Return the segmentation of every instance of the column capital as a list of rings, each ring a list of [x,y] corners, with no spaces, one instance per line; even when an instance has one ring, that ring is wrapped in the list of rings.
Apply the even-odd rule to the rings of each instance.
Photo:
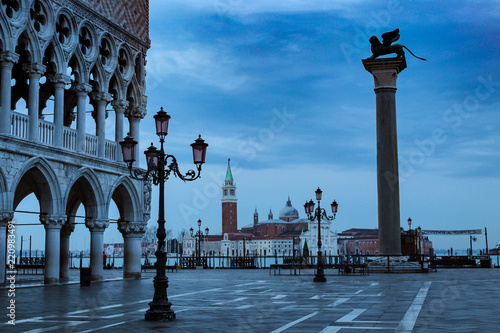
[[[101,219],[96,219],[86,218],[85,220],[85,224],[87,228],[88,228],[92,231],[104,231],[109,225],[109,220]]]
[[[12,211],[4,211],[0,212],[0,226],[5,227],[7,226],[8,222],[12,221],[14,216],[14,212]]]
[[[126,109],[129,105],[129,102],[125,100],[114,100],[110,102],[112,103],[111,104],[116,111],[122,111]]]
[[[92,92],[91,91],[90,96],[94,101],[101,102],[106,102],[106,103],[112,100],[112,95],[108,93],[104,92]]]
[[[375,83],[375,89],[384,88],[396,88],[396,83],[397,75],[407,67],[406,61],[404,57],[397,58],[391,58],[369,59],[363,59],[362,61],[365,69],[373,75]]]
[[[87,94],[92,91],[92,87],[90,84],[84,83],[74,83],[71,88],[73,90],[77,92],[78,93],[83,93]]]
[[[63,225],[61,231],[61,235],[65,236],[66,237],[70,237],[71,233],[75,230],[75,223],[67,223]]]
[[[20,55],[16,53],[8,51],[2,51],[4,52],[0,52],[0,62],[2,65],[3,66],[9,64],[11,65],[11,67],[16,63],[18,62]]]
[[[118,228],[124,237],[142,237],[145,232],[147,227],[147,223],[139,222],[123,222],[119,220],[118,221]]]
[[[45,229],[61,229],[64,223],[66,222],[67,218],[66,216],[60,216],[52,215],[40,214],[40,222],[44,225]]]
[[[46,70],[46,66],[38,63],[24,63],[22,66],[23,71],[24,71],[28,74],[30,78],[35,77],[39,79],[44,74]]]
[[[50,83],[57,84],[70,84],[71,82],[70,76],[61,73],[58,73],[54,74],[49,74],[48,76],[48,80]]]
[[[125,112],[125,116],[129,118],[136,118],[143,119],[147,113],[147,111],[145,107],[131,106],[132,107],[128,107]]]

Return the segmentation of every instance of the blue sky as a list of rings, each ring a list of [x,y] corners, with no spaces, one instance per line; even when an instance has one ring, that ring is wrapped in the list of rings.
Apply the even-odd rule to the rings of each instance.
[[[339,212],[333,225],[339,232],[351,228],[377,228],[375,99],[373,77],[363,67],[361,59],[371,56],[368,38],[399,27],[401,36],[398,42],[408,46],[416,55],[429,59],[426,63],[407,54],[407,67],[398,77],[397,110],[400,183],[401,226],[407,228],[407,217],[413,218],[413,227],[442,230],[487,228],[490,247],[500,242],[499,212],[500,192],[500,1],[412,1],[214,0],[150,0],[150,48],[147,58],[148,115],[141,123],[141,151],[157,140],[152,116],[162,107],[172,116],[165,151],[176,156],[183,171],[193,167],[190,145],[200,132],[209,146],[201,179],[187,184],[173,177],[166,184],[166,226],[177,234],[180,230],[195,227],[198,219],[214,233],[221,233],[221,189],[229,157],[237,187],[239,228],[252,222],[256,207],[263,221],[271,208],[276,218],[289,197],[303,218],[303,203],[312,198],[318,185],[323,191],[324,205],[336,200],[339,204]],[[468,248],[469,236],[431,236],[435,248]],[[71,238],[71,248],[89,247],[89,233],[80,224],[76,230],[85,236]],[[122,237],[112,224],[104,234],[105,242],[121,242]],[[156,224],[158,194],[154,188],[151,225]],[[482,235],[473,248],[486,247]]]
[[[500,202],[500,67],[500,3],[496,1],[455,2],[415,1],[249,1],[231,0],[209,1],[150,1],[150,27],[151,49],[147,52],[148,116],[141,122],[142,150],[152,139],[152,116],[162,105],[172,117],[166,148],[182,162],[185,170],[190,166],[189,145],[199,132],[210,145],[202,179],[188,184],[172,178],[167,184],[167,225],[175,231],[195,225],[199,217],[213,232],[221,232],[220,188],[228,157],[232,163],[238,198],[238,222],[240,227],[251,222],[255,207],[264,220],[270,208],[278,215],[288,196],[302,215],[302,203],[311,198],[318,186],[323,189],[326,202],[339,201],[339,213],[334,224],[338,231],[354,227],[377,228],[375,101],[372,76],[364,70],[361,59],[371,55],[368,38],[399,27],[401,34],[400,42],[428,61],[424,62],[407,55],[408,67],[398,77],[397,107],[400,171],[401,226],[407,227],[406,219],[411,216],[414,225],[427,229],[457,229],[488,228],[489,246],[500,241],[499,213]],[[468,236],[433,236],[435,247],[468,248]],[[473,246],[484,247],[484,237]],[[154,211],[150,223],[155,223]]]

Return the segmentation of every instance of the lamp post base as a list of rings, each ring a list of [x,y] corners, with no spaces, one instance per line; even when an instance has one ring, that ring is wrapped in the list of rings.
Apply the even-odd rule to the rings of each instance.
[[[153,302],[149,303],[150,307],[151,308],[146,311],[145,318],[146,321],[170,321],[175,320],[176,316],[173,310],[171,310],[171,303],[167,301],[162,302]]]
[[[326,276],[325,278],[324,273],[319,273],[314,277],[313,282],[326,282]]]

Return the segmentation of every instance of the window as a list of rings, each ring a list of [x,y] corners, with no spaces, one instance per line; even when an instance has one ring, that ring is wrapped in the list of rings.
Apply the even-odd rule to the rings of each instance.
[[[224,189],[224,194],[226,197],[228,193],[227,189]]]
[[[230,190],[230,195],[234,196],[235,194],[235,190],[233,189]]]

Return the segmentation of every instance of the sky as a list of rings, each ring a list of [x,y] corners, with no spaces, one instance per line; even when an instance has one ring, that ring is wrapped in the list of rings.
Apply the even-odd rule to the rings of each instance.
[[[375,100],[373,76],[364,69],[361,60],[371,55],[369,37],[399,28],[401,37],[398,42],[405,45],[418,56],[429,59],[424,62],[406,53],[408,67],[398,75],[396,100],[400,180],[400,202],[401,226],[406,229],[408,216],[413,219],[412,227],[436,230],[487,229],[489,248],[500,242],[499,206],[500,201],[500,1],[427,1],[201,0],[150,0],[150,48],[147,54],[148,115],[141,122],[140,151],[159,141],[154,132],[153,115],[162,107],[172,116],[165,148],[167,153],[175,155],[183,172],[193,167],[190,144],[200,133],[209,145],[201,179],[185,183],[173,176],[166,184],[166,227],[176,235],[183,229],[196,228],[197,219],[214,234],[221,233],[221,190],[229,157],[237,189],[239,228],[252,223],[255,208],[261,220],[266,220],[270,208],[276,218],[288,199],[304,218],[303,203],[313,197],[318,186],[323,190],[323,204],[327,205],[335,199],[339,204],[337,217],[331,227],[339,232],[352,228],[377,228],[376,137]],[[429,236],[436,248],[469,248],[469,236]],[[154,188],[150,225],[157,223],[158,193]],[[121,241],[121,235],[115,230],[106,230],[103,241]],[[485,248],[484,235],[480,235],[473,248]],[[81,248],[77,239],[71,246]]]

